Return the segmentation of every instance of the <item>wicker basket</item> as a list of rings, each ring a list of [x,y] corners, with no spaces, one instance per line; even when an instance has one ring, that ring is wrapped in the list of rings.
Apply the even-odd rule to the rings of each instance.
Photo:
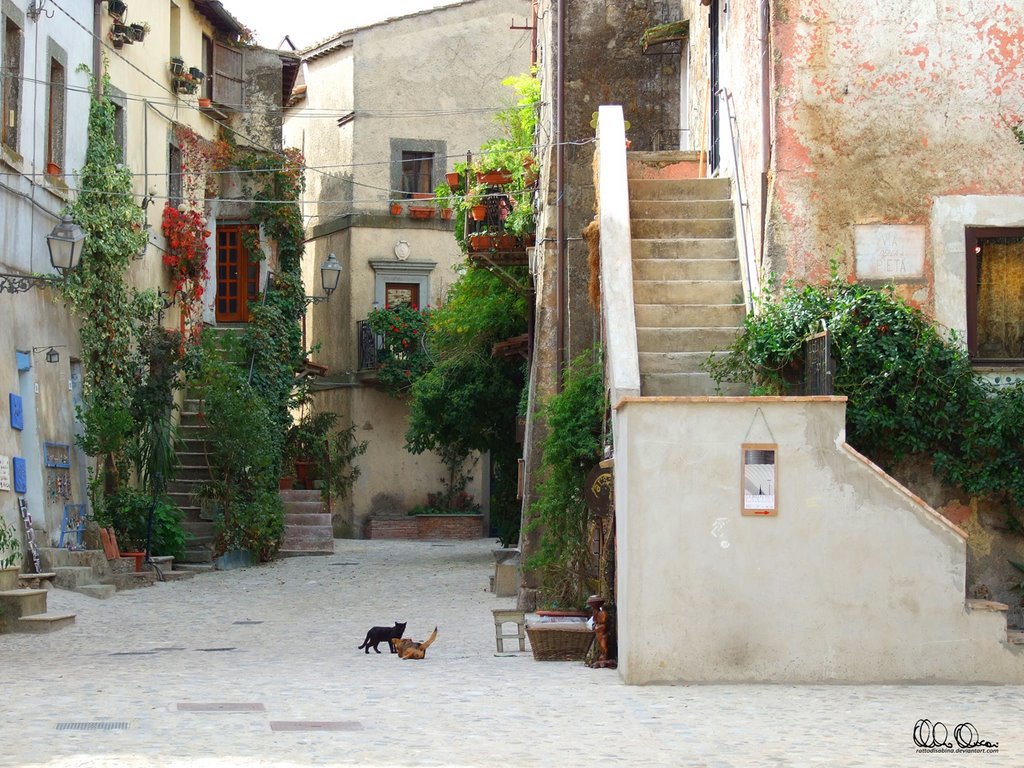
[[[584,622],[576,623],[542,623],[527,625],[526,630],[535,660],[574,661],[583,661],[594,638],[593,632]]]

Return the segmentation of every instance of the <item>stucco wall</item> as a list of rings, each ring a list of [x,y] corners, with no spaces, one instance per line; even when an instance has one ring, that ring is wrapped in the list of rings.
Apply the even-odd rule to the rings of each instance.
[[[73,174],[84,162],[87,140],[88,76],[76,70],[81,63],[91,64],[92,38],[62,12],[32,20],[27,14],[28,1],[6,0],[0,4],[0,12],[22,28],[22,73],[17,153],[0,148],[0,272],[21,274],[52,273],[45,237],[58,221],[57,215],[70,199]],[[43,465],[43,442],[74,443],[74,395],[70,388],[72,361],[80,355],[77,329],[67,311],[50,289],[36,288],[24,294],[0,293],[0,456],[27,459],[27,500],[40,547],[58,538],[64,498],[48,491],[49,476]],[[63,64],[67,84],[63,166],[59,175],[47,176],[48,83],[51,57]],[[84,459],[78,452],[72,454],[71,486],[65,490],[70,502],[82,502],[85,496]],[[13,484],[11,490],[0,490],[0,518],[22,531]],[[92,3],[80,0],[61,4],[68,14],[92,24]],[[9,395],[20,395],[25,416],[25,430],[11,428]],[[45,353],[51,345],[60,356],[59,363],[45,363]],[[24,353],[21,360],[30,367],[19,372],[16,352]],[[0,38],[0,56],[5,42]]]
[[[774,129],[776,139],[775,182],[769,250],[772,268],[781,275],[815,279],[827,275],[829,258],[837,257],[844,272],[855,275],[853,225],[875,223],[928,224],[935,197],[966,195],[1005,195],[1019,193],[1024,164],[1024,153],[1014,140],[1008,126],[1020,119],[1024,97],[1024,10],[1016,3],[890,1],[865,5],[825,0],[784,0],[773,4],[773,63],[777,98]],[[940,295],[934,279],[931,241],[921,280],[901,286],[902,291],[931,313],[955,296]]]
[[[844,444],[844,398],[664,398],[626,401],[617,410],[615,471],[619,671],[627,683],[676,682],[769,682],[1024,681],[1024,654],[1006,645],[1005,616],[965,609],[965,535]],[[778,516],[749,518],[740,514],[741,444],[776,443],[778,447]]]
[[[306,207],[311,235],[304,261],[306,285],[319,286],[319,265],[332,251],[345,267],[338,292],[330,301],[312,307],[307,317],[307,339],[320,347],[311,357],[329,369],[322,391],[315,395],[318,408],[334,410],[356,425],[358,438],[369,442],[367,453],[358,460],[363,472],[343,513],[349,534],[361,536],[375,496],[383,492],[397,496],[406,508],[425,503],[427,493],[440,491],[445,469],[433,454],[413,455],[404,450],[407,406],[373,389],[367,373],[358,374],[356,326],[383,297],[383,281],[420,283],[420,305],[438,306],[457,277],[453,267],[463,260],[449,223],[436,219],[420,221],[388,214],[388,200],[397,197],[395,180],[402,149],[434,151],[433,183],[439,183],[455,163],[500,131],[493,121],[494,112],[514,102],[514,92],[500,84],[505,77],[526,72],[529,66],[529,32],[508,30],[507,6],[498,0],[476,0],[445,8],[419,13],[344,33],[305,52],[305,98],[287,114],[286,137],[289,143],[303,142],[307,165],[319,170],[307,173],[307,197],[322,202]],[[486,506],[483,465],[476,465],[468,492]],[[343,125],[316,113],[325,108],[342,115],[354,110],[355,118]],[[479,46],[502,52],[500,56],[479,56]]]

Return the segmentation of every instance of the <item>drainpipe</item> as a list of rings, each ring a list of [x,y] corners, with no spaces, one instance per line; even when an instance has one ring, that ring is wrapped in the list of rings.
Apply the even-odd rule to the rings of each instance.
[[[763,262],[765,236],[767,217],[768,177],[772,160],[771,129],[770,80],[771,68],[771,53],[769,41],[769,31],[770,11],[769,0],[761,0],[760,25],[761,87],[762,127],[762,146],[761,205],[761,247],[758,262]]]
[[[539,7],[538,9],[539,0],[532,0],[531,29],[532,27],[531,42],[531,68],[537,66],[538,27]]]
[[[101,0],[96,0],[94,4],[93,37],[93,56],[92,71],[94,82],[95,94],[98,99],[102,96],[102,77],[101,68],[102,64],[101,53],[102,28],[101,25],[102,16],[101,11]]]
[[[556,62],[556,123],[555,127],[556,157],[556,321],[557,328],[556,349],[556,392],[561,390],[563,369],[565,360],[566,318],[566,282],[565,205],[564,199],[565,187],[565,107],[564,102],[565,80],[564,68],[566,59],[565,54],[566,0],[557,0],[557,18],[558,30]]]

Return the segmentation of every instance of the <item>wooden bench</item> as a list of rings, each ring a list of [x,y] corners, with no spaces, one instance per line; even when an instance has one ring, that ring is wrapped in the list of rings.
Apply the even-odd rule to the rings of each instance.
[[[135,572],[141,572],[143,563],[146,555],[145,552],[120,552],[113,528],[100,528],[100,534],[105,554],[108,560],[125,559],[135,559]]]

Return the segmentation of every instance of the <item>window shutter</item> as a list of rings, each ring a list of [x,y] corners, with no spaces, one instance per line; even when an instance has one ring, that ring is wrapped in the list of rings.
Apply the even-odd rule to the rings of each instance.
[[[243,78],[244,74],[244,60],[243,51],[215,42],[214,47],[214,63],[212,100],[216,103],[230,108],[239,109],[243,107],[244,103]]]

